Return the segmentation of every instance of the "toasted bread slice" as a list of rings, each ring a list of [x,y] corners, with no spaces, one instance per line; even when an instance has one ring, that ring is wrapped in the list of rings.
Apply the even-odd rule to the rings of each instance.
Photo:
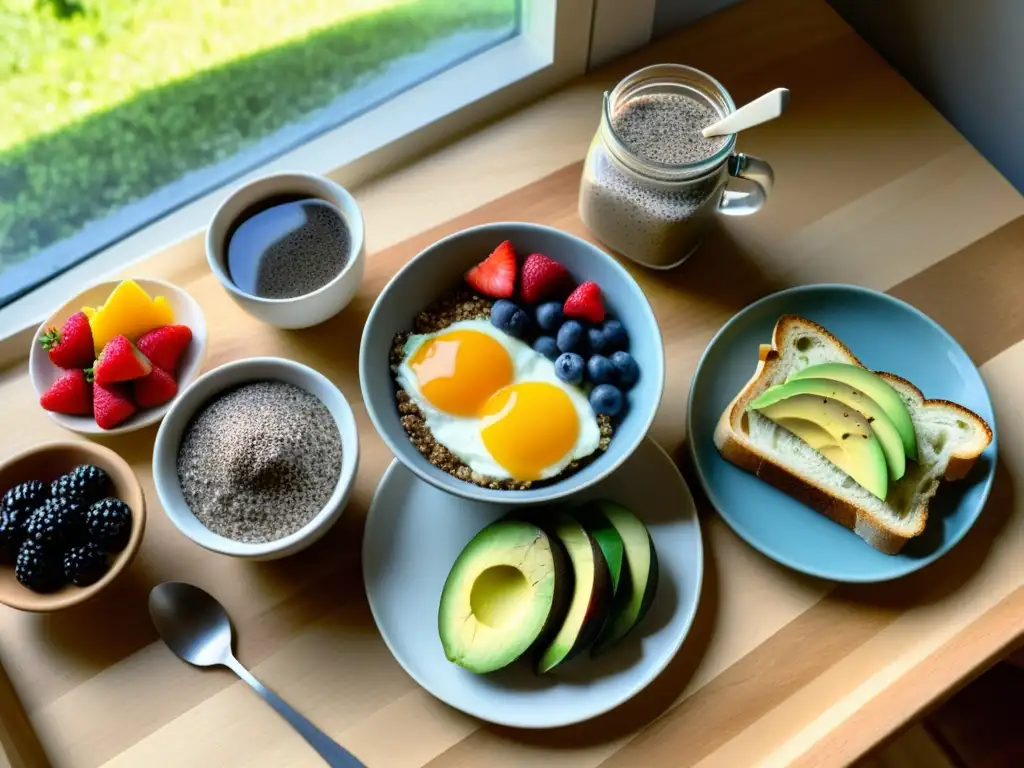
[[[883,553],[896,554],[908,540],[924,532],[929,504],[942,480],[962,479],[992,440],[991,428],[982,418],[960,405],[942,400],[927,400],[913,384],[890,373],[875,372],[895,389],[908,407],[918,442],[918,461],[908,461],[905,476],[890,484],[885,501],[875,496],[799,438],[747,406],[770,386],[785,382],[794,372],[818,363],[845,363],[865,367],[841,341],[815,322],[787,314],[777,321],[771,344],[761,346],[756,372],[722,414],[715,433],[715,442],[723,457],[850,529]]]

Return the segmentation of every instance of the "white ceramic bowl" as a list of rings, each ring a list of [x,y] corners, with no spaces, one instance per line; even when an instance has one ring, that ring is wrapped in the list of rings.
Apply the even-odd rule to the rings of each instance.
[[[207,330],[204,315],[198,303],[183,289],[164,281],[141,278],[132,278],[152,297],[165,296],[174,313],[174,323],[186,325],[192,330],[193,338],[179,365],[177,380],[179,392],[175,399],[162,406],[143,409],[120,425],[112,429],[101,429],[92,416],[78,416],[46,412],[52,419],[65,428],[81,434],[89,435],[125,433],[140,429],[160,421],[184,390],[198,375],[207,345]],[[29,362],[30,377],[37,394],[41,397],[62,371],[52,364],[47,353],[40,345],[40,337],[51,327],[61,328],[66,320],[84,306],[97,306],[105,302],[120,280],[108,280],[89,287],[60,307],[39,327],[32,341]]]
[[[280,328],[294,329],[308,327],[321,323],[343,310],[355,295],[362,280],[365,263],[364,225],[361,211],[351,194],[341,186],[324,177],[297,172],[268,175],[248,183],[231,194],[215,212],[206,234],[206,252],[209,266],[229,295],[248,313],[262,321]],[[296,194],[306,195],[328,202],[337,208],[344,217],[350,233],[350,258],[340,273],[331,281],[316,291],[293,298],[281,299],[262,298],[241,290],[229,278],[226,263],[226,244],[228,232],[241,214],[259,201],[276,196]]]
[[[200,546],[218,553],[255,560],[272,560],[297,553],[321,538],[339,518],[347,502],[356,477],[359,457],[358,431],[352,411],[346,398],[326,377],[309,367],[290,360],[269,357],[247,359],[225,364],[201,376],[177,400],[162,424],[156,438],[153,456],[153,476],[158,497],[167,516],[182,533]],[[339,430],[342,444],[342,464],[339,480],[329,500],[316,516],[295,533],[274,541],[256,544],[239,542],[213,533],[197,519],[184,500],[177,474],[177,458],[183,434],[197,412],[220,392],[246,382],[274,380],[290,383],[312,393],[329,409]]]

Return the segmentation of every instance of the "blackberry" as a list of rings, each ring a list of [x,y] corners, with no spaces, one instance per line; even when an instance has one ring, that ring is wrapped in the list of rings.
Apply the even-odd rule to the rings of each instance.
[[[32,480],[20,484],[10,489],[5,493],[0,501],[0,515],[5,513],[14,518],[14,523],[19,526],[23,526],[29,514],[43,504],[50,496],[50,489],[48,484],[38,480]]]
[[[81,508],[74,502],[65,497],[55,497],[50,499],[31,514],[25,525],[25,538],[40,544],[59,548],[69,546],[78,542],[82,537],[84,520]]]
[[[98,546],[92,543],[87,543],[81,546],[73,547],[66,552],[63,559],[63,567],[66,578],[75,585],[83,587],[95,583],[106,573],[108,566],[106,553]]]
[[[15,515],[5,511],[0,511],[0,563],[8,564],[13,563],[24,537],[24,529],[19,520]]]
[[[65,579],[59,551],[35,541],[30,540],[23,543],[18,553],[15,565],[15,576],[19,583],[31,590],[38,592],[49,592],[57,589],[64,585]]]
[[[84,506],[91,504],[104,496],[109,482],[109,477],[105,471],[94,465],[83,464],[76,467],[70,472],[58,478],[51,485],[51,496],[57,498],[67,498]]]
[[[87,511],[85,517],[86,538],[108,552],[116,552],[121,550],[127,545],[132,526],[132,520],[131,511],[127,504],[117,498],[107,498],[93,504]]]

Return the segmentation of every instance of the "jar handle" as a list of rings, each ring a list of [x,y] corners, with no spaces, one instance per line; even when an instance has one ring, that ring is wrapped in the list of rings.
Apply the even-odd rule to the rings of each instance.
[[[748,215],[756,212],[764,205],[771,190],[774,180],[773,170],[767,162],[757,157],[737,152],[727,160],[727,169],[730,176],[738,181],[730,180],[723,193],[718,209],[722,214],[736,216]]]

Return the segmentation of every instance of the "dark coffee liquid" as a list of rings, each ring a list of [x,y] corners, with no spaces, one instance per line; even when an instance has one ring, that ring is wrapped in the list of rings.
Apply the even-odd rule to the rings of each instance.
[[[350,257],[351,238],[345,219],[336,208],[325,201],[300,195],[269,197],[241,214],[229,232],[227,239],[226,258],[229,279],[242,291],[259,297],[275,299],[293,298],[316,291],[334,279],[343,269]]]

